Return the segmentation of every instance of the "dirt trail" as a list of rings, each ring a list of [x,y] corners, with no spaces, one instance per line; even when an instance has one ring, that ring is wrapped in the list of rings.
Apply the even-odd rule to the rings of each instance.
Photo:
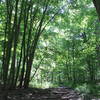
[[[60,87],[59,88],[55,88],[43,89],[32,88],[24,89],[8,90],[7,93],[7,98],[4,94],[6,93],[3,91],[1,91],[0,96],[0,100],[82,100],[82,98],[80,98],[80,94],[76,91],[70,88]]]

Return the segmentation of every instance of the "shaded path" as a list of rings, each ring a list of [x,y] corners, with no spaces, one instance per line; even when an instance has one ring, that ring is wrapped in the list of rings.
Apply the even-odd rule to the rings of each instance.
[[[7,100],[82,100],[80,97],[79,93],[76,91],[70,88],[66,88],[60,87],[61,88],[56,88],[42,89],[33,88],[25,89],[20,89],[12,90],[8,90],[8,94],[7,98],[4,99]],[[0,100],[2,100],[3,96],[3,91],[0,91]]]

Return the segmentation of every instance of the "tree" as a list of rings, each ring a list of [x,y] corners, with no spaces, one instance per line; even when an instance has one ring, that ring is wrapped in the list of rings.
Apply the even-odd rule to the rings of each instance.
[[[100,18],[100,1],[98,0],[93,0],[93,2],[96,8],[96,10],[98,14],[99,20]]]
[[[99,69],[100,64],[99,60],[100,56],[99,57],[100,52],[99,45],[100,40],[99,37],[99,24],[97,19],[96,12],[94,7],[92,1],[88,0],[82,1],[84,0],[68,0],[66,3],[66,0],[14,0],[16,1],[10,0],[5,0],[7,1],[2,0],[0,4],[0,32],[3,34],[0,34],[0,58],[2,66],[0,68],[0,81],[4,86],[6,88],[10,88],[10,89],[18,87],[23,88],[21,87],[27,88],[30,84],[35,86],[39,85],[50,86],[71,86],[76,87],[84,84],[89,85],[92,83],[96,83],[99,79],[100,75],[100,67]],[[99,16],[99,6],[96,2],[100,1],[93,0]]]

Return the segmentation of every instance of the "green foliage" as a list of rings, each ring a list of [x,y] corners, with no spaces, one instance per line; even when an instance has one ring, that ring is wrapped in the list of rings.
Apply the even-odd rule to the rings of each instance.
[[[11,70],[10,72],[11,66],[14,68],[13,63],[13,61],[19,63],[20,62],[20,67],[19,72],[19,76],[17,81],[17,85],[19,85],[21,79],[20,78],[22,71],[23,68],[24,70],[23,78],[23,82],[22,86],[25,83],[24,80],[26,74],[29,69],[28,69],[31,65],[30,74],[30,86],[46,88],[45,87],[63,86],[76,87],[76,90],[83,92],[89,93],[95,82],[96,84],[98,80],[100,80],[100,45],[100,24],[98,21],[98,17],[96,13],[95,9],[91,0],[49,0],[41,0],[32,0],[34,1],[30,2],[27,0],[20,0],[18,6],[17,16],[16,23],[14,22],[14,18],[16,14],[15,7],[16,2],[11,2],[12,7],[14,7],[13,11],[12,12],[11,21],[8,17],[7,13],[6,2],[2,2],[0,5],[0,59],[3,63],[4,43],[7,47],[7,42],[8,44],[10,40],[12,36],[13,37],[13,41],[10,43],[12,44],[11,51],[11,55],[9,59],[9,60],[8,76],[10,76]],[[15,54],[16,54],[15,61],[12,58],[14,54],[14,40],[13,33],[16,37],[19,33],[19,37],[17,39],[16,51]],[[18,23],[17,21],[20,19],[21,7],[23,7],[22,12],[21,22],[19,26],[20,28],[19,32],[15,31],[15,29],[19,27],[17,27]],[[7,31],[6,28],[6,23],[4,23],[8,20],[12,22],[9,24],[8,22]],[[14,72],[15,71],[16,72],[18,68],[18,64],[16,64]],[[29,4],[31,8],[28,13],[28,11]],[[6,37],[4,36],[5,34],[5,29],[7,32]],[[30,66],[30,62],[28,66],[28,62],[29,62],[31,58],[31,64]],[[31,35],[32,36],[28,37],[30,32],[31,30]],[[1,73],[3,67],[4,66],[0,67]],[[47,4],[47,8],[45,13],[44,10],[46,7]],[[6,52],[5,56],[7,57],[7,51]],[[15,25],[14,29],[13,31],[13,25]],[[6,50],[9,50],[9,48],[6,48]],[[2,77],[0,81],[3,81]],[[21,49],[22,51],[22,57],[21,54]],[[34,18],[34,16],[35,12],[36,14]],[[24,58],[26,59],[24,63]],[[21,59],[21,63],[20,61],[20,57]],[[25,65],[22,64],[25,63]],[[22,5],[20,4],[23,3]],[[94,88],[93,89],[95,92]]]
[[[90,93],[89,86],[86,84],[84,84],[80,86],[75,87],[77,88],[75,89],[81,93],[85,93],[86,94]]]

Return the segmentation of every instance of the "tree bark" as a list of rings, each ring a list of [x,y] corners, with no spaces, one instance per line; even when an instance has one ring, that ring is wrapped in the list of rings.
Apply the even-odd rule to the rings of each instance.
[[[95,4],[96,10],[100,21],[100,0],[93,0],[94,6]]]

